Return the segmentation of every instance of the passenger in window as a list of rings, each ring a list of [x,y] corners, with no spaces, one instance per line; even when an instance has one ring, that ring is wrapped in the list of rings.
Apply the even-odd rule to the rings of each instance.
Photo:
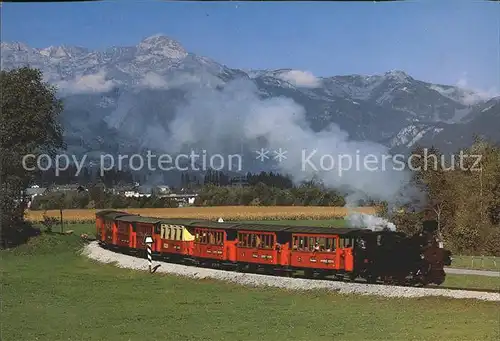
[[[313,252],[314,250],[314,252],[319,251],[320,251],[320,248],[319,243],[316,242],[314,248]]]

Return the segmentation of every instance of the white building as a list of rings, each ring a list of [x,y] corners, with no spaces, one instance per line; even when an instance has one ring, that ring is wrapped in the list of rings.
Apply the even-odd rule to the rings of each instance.
[[[148,194],[140,193],[136,191],[125,191],[124,194],[125,197],[137,197],[135,198],[142,197],[150,197],[151,195],[152,194]]]

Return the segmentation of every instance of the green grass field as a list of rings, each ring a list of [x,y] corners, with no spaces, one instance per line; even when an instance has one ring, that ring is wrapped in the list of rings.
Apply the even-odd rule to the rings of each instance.
[[[453,256],[453,268],[459,268],[480,270],[500,271],[500,257],[476,256]]]
[[[500,336],[498,303],[440,298],[394,299],[352,295],[348,296],[320,291],[301,293],[276,289],[249,288],[211,280],[198,281],[160,274],[151,275],[145,272],[122,269],[94,262],[77,253],[83,245],[77,232],[94,232],[88,225],[74,225],[75,234],[66,236],[45,234],[14,250],[0,251],[2,283],[2,340],[76,340],[258,340],[439,340],[495,340]],[[462,285],[466,277],[472,287],[492,286],[499,279],[474,276],[449,276],[444,285]]]

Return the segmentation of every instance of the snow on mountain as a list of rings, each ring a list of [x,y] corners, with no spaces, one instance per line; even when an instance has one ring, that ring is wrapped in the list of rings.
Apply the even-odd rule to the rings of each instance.
[[[114,46],[100,52],[82,47],[52,46],[45,48],[33,48],[21,42],[1,42],[1,68],[6,70],[29,65],[42,70],[47,81],[56,85],[65,101],[65,118],[67,137],[71,143],[81,149],[106,150],[144,145],[152,133],[166,131],[178,107],[184,104],[189,91],[195,87],[219,88],[231,80],[244,78],[254,83],[262,97],[288,97],[305,108],[307,119],[313,129],[319,131],[333,122],[355,139],[383,142],[392,148],[410,148],[423,141],[434,141],[446,131],[448,141],[452,138],[449,132],[454,125],[471,123],[481,113],[497,109],[496,103],[489,103],[484,95],[454,86],[434,84],[417,80],[401,70],[394,70],[378,75],[350,75],[319,77],[305,70],[282,69],[274,70],[245,70],[233,69],[206,57],[190,53],[178,42],[164,35],[154,35],[144,39],[134,46]]]

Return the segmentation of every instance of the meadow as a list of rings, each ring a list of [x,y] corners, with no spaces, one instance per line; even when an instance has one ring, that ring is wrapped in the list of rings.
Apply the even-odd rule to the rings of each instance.
[[[251,220],[323,220],[343,218],[352,211],[370,214],[375,214],[377,210],[375,207],[362,207],[350,209],[343,207],[299,206],[214,206],[210,207],[198,207],[164,208],[125,209],[121,210],[133,214],[138,214],[145,216],[167,218],[182,218],[205,219],[215,220],[221,217],[225,220],[236,220],[240,221]],[[100,210],[90,209],[72,209],[63,211],[63,218],[65,222],[88,222],[95,220],[95,213]],[[27,219],[34,222],[38,222],[43,220],[43,215],[59,218],[60,214],[59,210],[39,211],[35,211],[27,210]]]
[[[296,292],[277,289],[250,288],[212,280],[193,280],[167,275],[135,271],[97,263],[78,254],[84,242],[76,235],[44,234],[13,250],[1,251],[0,273],[3,283],[2,340],[118,340],[267,340],[409,340],[496,340],[500,336],[498,320],[498,303],[440,298],[400,299],[330,293],[324,291]],[[463,278],[467,277],[470,286],[483,286],[486,280],[491,282],[499,279],[470,276],[449,276],[445,285],[463,285]],[[83,231],[91,227],[86,224],[75,225],[76,230]]]

